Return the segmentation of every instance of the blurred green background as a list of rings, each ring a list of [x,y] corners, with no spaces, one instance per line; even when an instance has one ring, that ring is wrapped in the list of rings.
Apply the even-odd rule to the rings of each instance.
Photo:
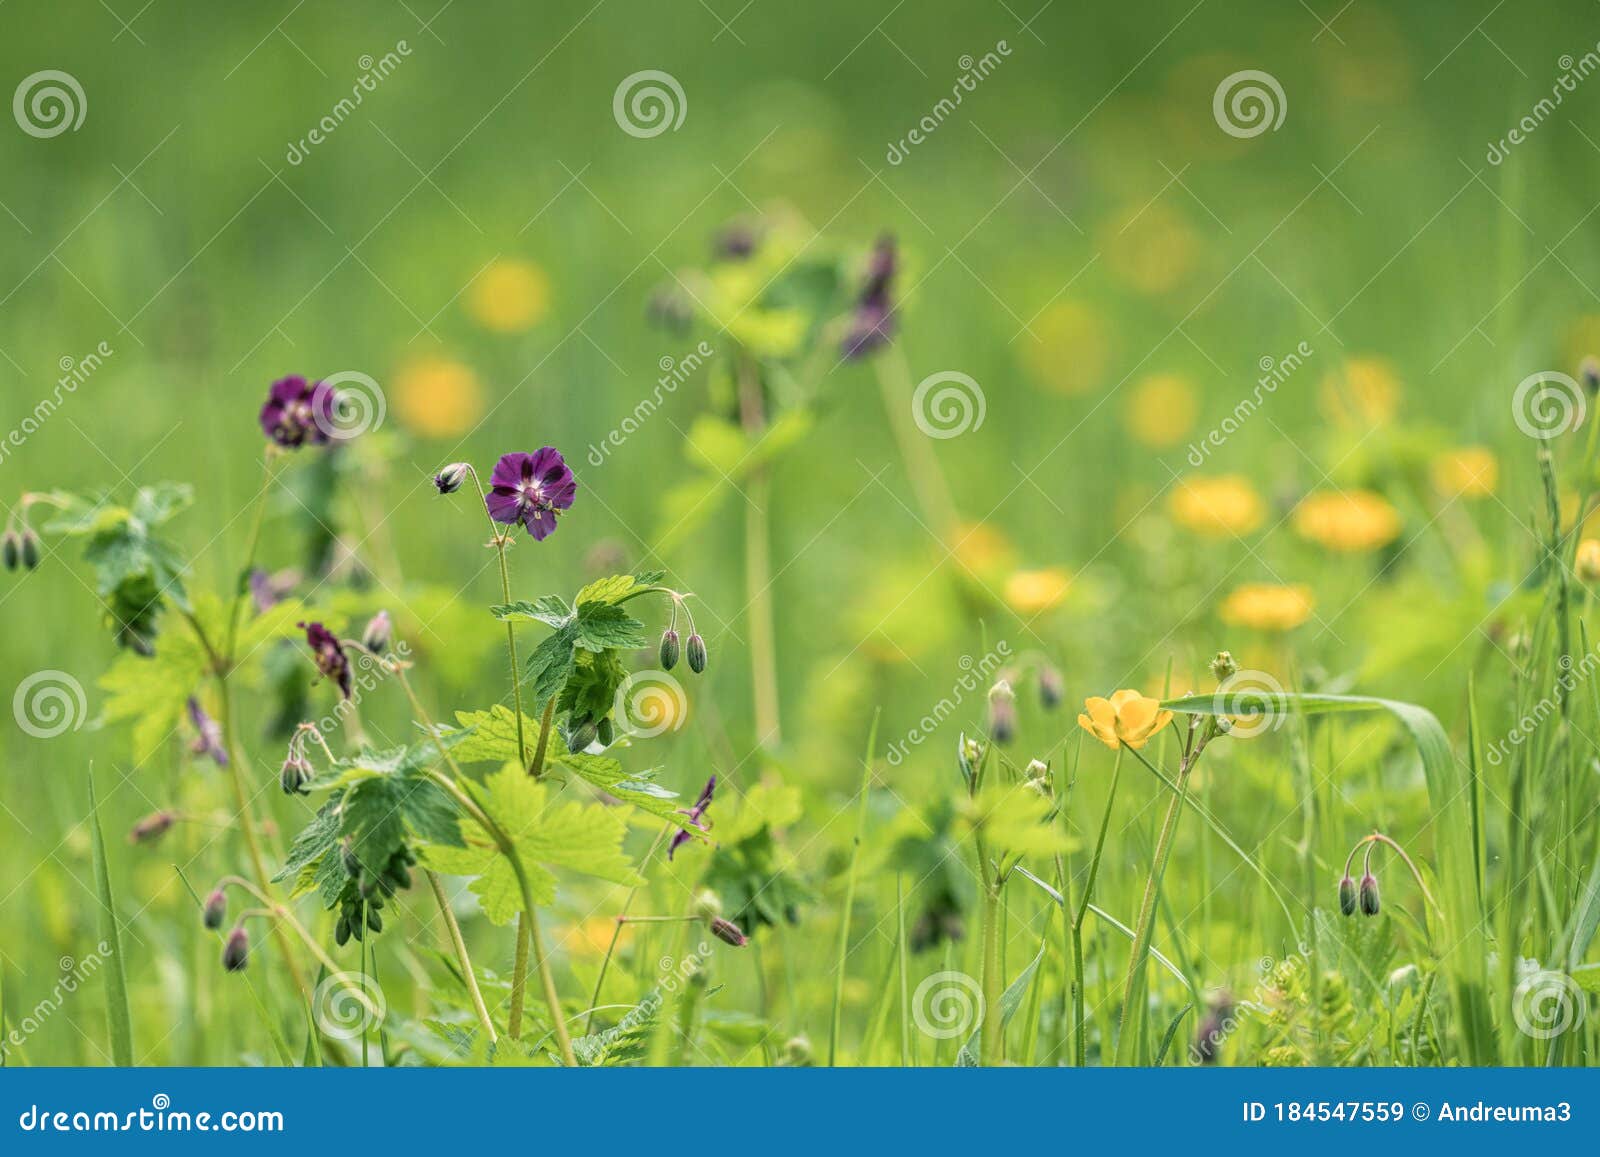
[[[1255,580],[1311,584],[1318,612],[1294,637],[1294,663],[1332,684],[1419,699],[1458,724],[1463,669],[1485,650],[1498,597],[1515,581],[1537,492],[1529,443],[1508,419],[1514,383],[1600,348],[1600,82],[1585,75],[1498,166],[1485,156],[1600,40],[1593,4],[1289,3],[848,2],[277,3],[256,5],[12,0],[0,9],[0,77],[7,92],[42,69],[71,73],[87,101],[80,128],[43,138],[0,123],[0,425],[12,430],[101,342],[111,353],[0,461],[0,499],[10,511],[23,491],[193,481],[199,501],[172,529],[194,558],[191,587],[224,591],[235,579],[260,466],[256,410],[274,377],[360,371],[382,384],[388,415],[351,481],[364,526],[341,527],[373,567],[425,592],[410,620],[430,695],[464,707],[500,697],[502,658],[481,607],[500,598],[480,520],[427,485],[439,464],[553,443],[572,459],[582,489],[555,539],[512,552],[519,598],[582,583],[598,543],[631,564],[662,565],[697,595],[714,667],[691,691],[691,726],[660,741],[669,785],[691,795],[710,766],[754,775],[741,516],[734,496],[661,555],[664,491],[689,475],[684,436],[706,405],[706,373],[693,375],[598,468],[583,459],[699,340],[648,324],[651,292],[706,259],[723,224],[783,207],[854,275],[874,238],[892,232],[905,256],[899,338],[913,380],[954,369],[982,386],[984,425],[933,445],[969,534],[954,564],[922,523],[869,366],[837,363],[820,382],[815,426],[773,476],[772,548],[784,743],[772,760],[807,791],[804,830],[822,833],[849,799],[873,706],[889,739],[903,736],[995,639],[1049,652],[1067,674],[1068,698],[1197,679],[1201,660],[1223,644],[1286,673],[1288,645],[1221,625],[1216,605],[1232,586]],[[31,1005],[57,956],[78,953],[92,922],[82,818],[86,764],[102,772],[112,837],[171,793],[175,766],[132,766],[122,737],[88,727],[43,741],[8,725],[0,730],[0,945],[8,1004]],[[71,672],[89,692],[112,652],[74,548],[0,587],[0,692],[41,668]],[[1313,352],[1202,471],[1247,476],[1269,505],[1265,535],[1199,540],[1174,524],[1166,502],[1192,445],[1302,341]],[[1328,557],[1277,525],[1300,494],[1331,483],[1382,489],[1402,514],[1408,569],[1382,579],[1369,558]],[[116,847],[134,922],[141,990],[181,1006],[172,931],[153,914],[184,911],[165,852]],[[1286,96],[1282,126],[1246,139],[1221,131],[1212,109],[1218,83],[1245,68],[1270,72]],[[612,104],[622,79],[647,68],[672,74],[686,100],[681,127],[646,139],[621,131]],[[1494,497],[1444,511],[1426,485],[1433,456],[1464,444],[1489,447],[1502,463]],[[982,719],[975,703],[895,774],[897,795],[946,790],[956,730]],[[902,160],[887,155],[1001,41],[1007,54]],[[394,66],[297,164],[288,154],[390,52]],[[296,566],[306,527],[287,499],[268,522],[265,559]],[[34,1062],[97,1059],[64,1015],[29,1046]],[[1073,732],[1072,713],[1024,722],[1024,744],[1044,756]],[[1350,422],[1350,393],[1375,377],[1386,402]],[[834,829],[806,854],[819,875],[846,835]],[[374,731],[401,729],[398,703],[372,709]],[[1037,596],[1053,567],[1071,579],[1063,599]],[[280,825],[298,827],[300,805],[276,800]]]

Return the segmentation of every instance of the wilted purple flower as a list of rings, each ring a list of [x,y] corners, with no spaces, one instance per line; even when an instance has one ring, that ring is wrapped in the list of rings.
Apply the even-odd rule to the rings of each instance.
[[[485,497],[488,513],[495,521],[507,524],[521,523],[536,540],[542,540],[555,531],[558,511],[571,508],[577,488],[573,474],[558,451],[547,445],[533,454],[517,452],[504,455],[498,460],[491,477],[491,488]]]
[[[160,838],[175,824],[177,817],[173,812],[161,811],[147,816],[136,822],[130,830],[128,836],[129,842],[136,844],[152,842]]]
[[[190,750],[197,755],[209,756],[220,767],[227,767],[229,763],[228,755],[222,741],[221,725],[208,715],[196,697],[191,695],[187,701],[188,714],[197,734],[190,742]]]
[[[300,575],[293,568],[270,573],[260,568],[253,568],[249,574],[248,584],[255,610],[259,614],[264,613],[285,599],[299,583]]]
[[[265,434],[279,445],[292,449],[307,443],[324,444],[330,440],[329,431],[335,429],[334,418],[336,391],[297,375],[274,381],[259,416],[260,424]]]
[[[226,970],[232,972],[242,971],[246,967],[249,951],[249,941],[247,933],[242,924],[231,931],[225,944],[222,961]]]
[[[894,304],[889,291],[897,268],[896,248],[892,237],[886,236],[879,240],[869,261],[867,280],[858,299],[849,329],[842,342],[842,355],[848,359],[861,357],[888,343],[895,330]]]
[[[312,651],[317,668],[323,675],[337,683],[344,698],[349,699],[352,695],[350,662],[338,638],[320,622],[301,622],[296,624],[306,631],[306,640]]]
[[[702,822],[703,815],[712,802],[716,785],[716,778],[714,774],[707,781],[694,806],[690,809],[679,809],[680,813],[687,816],[688,824],[700,830],[706,830],[708,825]],[[673,837],[669,845],[668,859],[672,858],[678,848],[692,838],[686,829],[680,829]]]

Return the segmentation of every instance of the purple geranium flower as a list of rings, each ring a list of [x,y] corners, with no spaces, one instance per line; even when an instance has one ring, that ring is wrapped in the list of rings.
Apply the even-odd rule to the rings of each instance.
[[[699,830],[705,831],[710,826],[702,821],[703,815],[712,802],[716,785],[716,777],[713,775],[708,779],[692,809],[680,809],[680,813],[688,816],[688,824]],[[678,848],[692,838],[686,829],[682,829],[675,833],[669,846],[668,859],[672,858]]]
[[[208,715],[196,697],[190,696],[186,702],[190,720],[197,734],[190,744],[190,750],[197,755],[210,756],[219,767],[227,767],[229,763],[228,755],[222,742],[222,733],[220,724]]]
[[[898,265],[895,244],[892,237],[885,236],[878,242],[868,263],[868,277],[857,303],[850,326],[842,342],[842,355],[848,359],[861,357],[888,343],[894,333],[896,321],[890,290]]]
[[[312,383],[300,376],[290,376],[274,382],[259,415],[260,424],[265,434],[280,445],[292,449],[307,443],[324,444],[330,440],[330,431],[336,429],[334,418],[337,391],[326,387],[320,382]]]
[[[300,622],[296,624],[305,630],[307,643],[311,647],[317,668],[325,676],[338,684],[345,700],[351,698],[351,670],[349,660],[338,638],[320,622]]]
[[[503,455],[496,464],[491,477],[491,488],[485,497],[488,513],[495,521],[507,524],[521,523],[536,540],[542,540],[555,531],[558,511],[571,508],[577,488],[572,472],[559,452],[547,446],[532,454],[518,452]]]

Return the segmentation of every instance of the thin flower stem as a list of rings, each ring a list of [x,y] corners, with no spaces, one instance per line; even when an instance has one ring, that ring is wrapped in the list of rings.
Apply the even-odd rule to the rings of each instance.
[[[749,616],[754,712],[758,744],[773,747],[781,741],[774,612],[771,591],[772,582],[769,513],[771,484],[769,467],[764,463],[751,470],[745,485],[745,574]],[[752,442],[764,435],[767,425],[756,366],[750,357],[742,354],[738,361],[738,392],[743,429]]]
[[[430,870],[425,873],[445,922],[449,936],[463,974],[463,979],[475,1010],[490,1041],[495,1042],[498,1038],[493,1022],[486,1007],[462,933],[440,879],[437,874]]]
[[[836,1066],[851,919],[855,896],[858,863],[866,826],[867,811],[870,794],[873,761],[881,712],[880,708],[874,715],[868,738],[858,798],[857,823],[852,846],[842,911],[837,965],[835,971],[828,1058],[829,1068]]]
[[[278,453],[269,446],[264,459],[261,485],[257,495],[241,574],[248,576],[253,566],[261,535]],[[229,614],[229,622],[224,651],[225,660],[230,666],[236,659],[235,649],[239,624],[244,603],[248,595],[248,585],[242,582],[240,589],[235,593]]]
[[[1071,921],[1071,935],[1074,975],[1073,1012],[1075,1060],[1078,1067],[1086,1066],[1086,1012],[1085,1005],[1082,933],[1083,925],[1092,902],[1120,777],[1122,750],[1120,746],[1116,753],[1105,807],[1080,904]]]
[[[521,691],[521,673],[517,653],[513,623],[509,618],[506,622],[507,645],[513,693],[519,760],[525,764],[527,759]],[[512,600],[506,551],[509,541],[508,535],[502,534],[485,504],[485,512],[489,519],[492,538],[497,552],[504,602],[509,605]],[[472,466],[467,463],[467,469],[473,480],[475,490],[481,497],[484,493],[480,478]]]
[[[933,451],[930,438],[917,428],[913,412],[913,389],[908,362],[899,346],[893,342],[873,360],[887,416],[920,507],[936,533],[947,546],[952,545],[959,519],[948,482]]]
[[[981,988],[985,1012],[980,1027],[980,1063],[987,1068],[1004,1064],[1004,1018],[1001,1011],[1003,988],[1000,959],[1000,883],[989,863],[986,842],[979,830],[973,835],[979,868],[981,895]]]
[[[634,885],[626,896],[609,944],[598,971],[584,1031],[588,1033],[592,1031],[595,1010],[599,1004],[602,987],[621,934],[623,924],[629,922],[628,913],[640,889],[640,885]],[[677,830],[676,825],[669,824],[659,833],[641,861],[640,870],[641,877],[663,842],[673,832]]]

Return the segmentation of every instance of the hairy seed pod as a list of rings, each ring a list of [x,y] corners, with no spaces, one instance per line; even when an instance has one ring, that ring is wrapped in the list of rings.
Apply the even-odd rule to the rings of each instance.
[[[347,874],[354,878],[360,878],[363,873],[363,867],[350,842],[346,840],[342,846],[341,851],[342,864]]]
[[[665,670],[671,671],[678,663],[680,652],[680,644],[678,632],[670,628],[663,633],[660,641],[659,658],[661,667]]]
[[[584,751],[596,740],[598,733],[598,725],[591,719],[587,719],[573,730],[568,742],[569,751],[576,755]]]
[[[208,896],[203,907],[203,924],[205,928],[213,930],[220,929],[226,916],[227,900],[225,890],[219,887],[211,892]]]
[[[21,559],[21,539],[14,531],[8,529],[3,535],[3,544],[0,548],[3,553],[4,566],[7,570],[14,571],[18,569]]]
[[[38,536],[30,529],[23,532],[20,545],[20,556],[22,565],[29,570],[36,569],[40,561],[40,552]]]
[[[697,674],[703,673],[707,664],[707,652],[706,645],[702,637],[697,633],[692,633],[688,638],[686,644],[686,658],[691,671]]]
[[[1379,886],[1376,877],[1369,872],[1361,878],[1359,885],[1359,903],[1363,914],[1370,917],[1378,914],[1380,907]]]
[[[243,970],[247,965],[249,950],[249,941],[247,932],[242,925],[234,928],[229,935],[225,944],[222,960],[223,966],[227,971],[236,972]]]
[[[335,939],[336,945],[342,947],[349,941],[351,934],[351,928],[348,916],[341,914],[336,924],[335,933]]]
[[[612,718],[608,716],[599,721],[597,728],[597,737],[602,746],[609,747],[615,740],[615,726]]]
[[[1338,883],[1338,900],[1341,913],[1346,917],[1353,916],[1357,909],[1358,903],[1357,884],[1347,873]]]
[[[381,916],[375,908],[369,907],[366,913],[366,919],[367,927],[375,933],[381,932],[383,927]]]

